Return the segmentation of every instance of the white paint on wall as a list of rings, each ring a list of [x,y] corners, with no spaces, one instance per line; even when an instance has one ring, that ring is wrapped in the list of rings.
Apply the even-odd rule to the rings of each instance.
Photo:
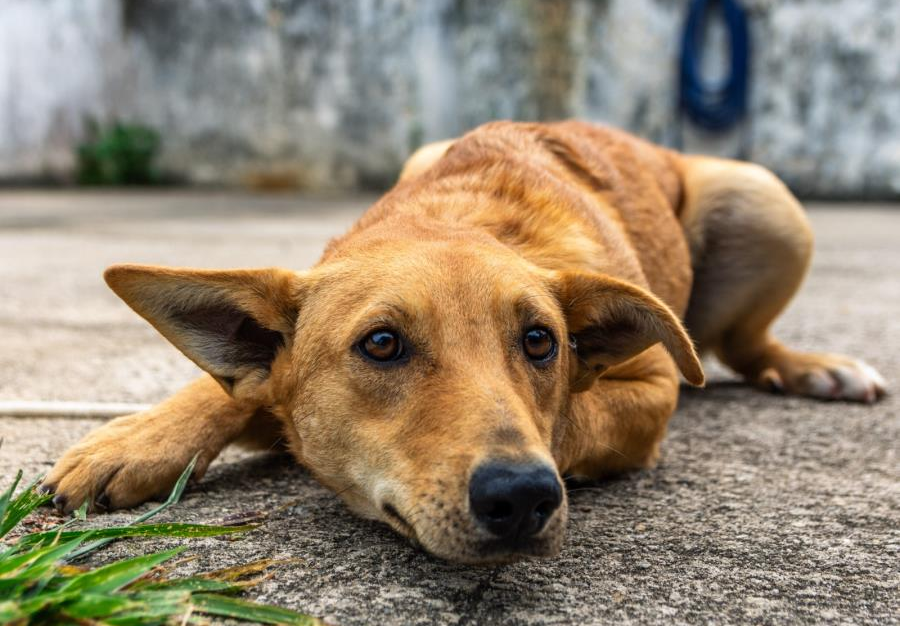
[[[107,0],[48,0],[39,2],[32,0],[3,0],[0,10],[0,147],[0,177],[29,176],[67,171],[72,165],[72,146],[80,137],[85,116],[102,115],[108,110],[104,92],[106,80],[104,68],[109,66],[110,56],[118,53],[118,3]]]

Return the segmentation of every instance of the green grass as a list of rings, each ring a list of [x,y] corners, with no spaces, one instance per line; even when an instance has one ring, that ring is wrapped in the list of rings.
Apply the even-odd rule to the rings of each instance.
[[[83,185],[148,185],[160,182],[160,176],[155,165],[161,146],[161,137],[157,131],[145,125],[133,123],[114,122],[103,126],[92,119],[88,121],[88,139],[77,147],[77,181]]]
[[[175,523],[149,524],[142,523],[179,500],[193,468],[193,461],[184,472],[166,502],[124,526],[93,530],[72,529],[85,519],[86,505],[77,511],[74,517],[48,531],[25,534],[13,539],[8,537],[31,512],[51,499],[53,495],[40,493],[35,489],[36,481],[14,496],[22,477],[21,470],[10,487],[0,497],[0,624],[140,626],[158,624],[203,624],[216,617],[263,623],[308,626],[322,624],[318,619],[289,610],[255,603],[234,596],[264,578],[266,568],[274,563],[267,560],[190,577],[176,577],[170,572],[178,556],[184,553],[186,546],[115,561],[96,568],[87,568],[74,564],[77,560],[117,539],[132,537],[175,537],[187,539],[245,532],[254,526],[220,526]]]

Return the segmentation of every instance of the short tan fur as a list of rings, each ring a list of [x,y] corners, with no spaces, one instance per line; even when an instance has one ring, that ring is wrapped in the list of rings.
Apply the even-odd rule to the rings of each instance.
[[[768,329],[796,291],[808,267],[813,238],[799,203],[773,174],[749,163],[677,154],[615,130],[577,122],[538,124],[496,122],[480,127],[461,138],[424,147],[410,158],[397,185],[370,209],[345,236],[331,241],[318,265],[305,271],[278,269],[209,271],[126,265],[110,267],[105,278],[118,295],[209,374],[147,412],[116,419],[93,432],[61,458],[44,482],[60,508],[69,511],[87,500],[97,509],[128,507],[166,493],[190,458],[199,452],[198,477],[230,442],[264,449],[282,441],[300,462],[360,514],[381,520],[438,556],[465,562],[491,562],[558,553],[567,521],[565,496],[529,535],[500,542],[473,510],[470,482],[477,468],[496,461],[546,469],[559,486],[564,475],[595,477],[653,465],[677,400],[680,377],[697,386],[705,381],[698,353],[710,351],[754,385],[797,395],[870,402],[884,394],[884,383],[872,368],[848,357],[794,352],[774,339]],[[375,363],[361,346],[378,331],[389,331],[403,346],[402,359]],[[537,361],[522,350],[530,328],[547,332],[555,351]]]

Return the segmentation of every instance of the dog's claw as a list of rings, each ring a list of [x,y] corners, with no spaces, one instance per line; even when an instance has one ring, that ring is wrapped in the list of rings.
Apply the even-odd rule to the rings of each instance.
[[[95,503],[94,504],[97,510],[104,512],[108,511],[110,509],[111,505],[110,497],[105,493],[103,493],[95,499]]]
[[[760,385],[766,390],[772,393],[784,393],[784,384],[780,375],[776,369],[772,368],[766,368],[760,375]]]
[[[64,495],[58,494],[54,496],[51,502],[58,512],[65,513],[68,502],[68,498]]]

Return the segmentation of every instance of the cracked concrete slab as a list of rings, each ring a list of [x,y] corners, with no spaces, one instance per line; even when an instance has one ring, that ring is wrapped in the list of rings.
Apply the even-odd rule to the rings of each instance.
[[[706,390],[684,389],[658,469],[572,489],[568,542],[559,558],[490,568],[453,565],[419,552],[382,525],[354,518],[333,496],[285,457],[229,451],[165,518],[182,521],[214,522],[229,516],[261,512],[267,517],[259,529],[236,539],[204,539],[191,544],[199,559],[184,565],[185,571],[209,569],[263,557],[291,560],[249,595],[314,614],[337,624],[394,624],[811,623],[897,623],[900,612],[900,418],[896,393],[874,407],[763,395],[736,383],[724,370],[710,363],[713,381]],[[0,194],[0,400],[157,401],[195,375],[195,368],[109,293],[99,276],[105,264],[127,261],[206,266],[309,265],[327,238],[344,230],[369,199],[262,197],[193,193],[139,194],[54,194],[17,192]],[[895,391],[900,372],[900,206],[815,206],[809,211],[819,241],[814,266],[803,292],[777,326],[778,335],[799,348],[850,353],[877,366]],[[99,423],[96,419],[0,418],[0,476],[22,467],[29,476],[45,471],[66,447]],[[148,547],[140,543],[121,543],[94,558],[103,559]],[[92,518],[95,525],[128,519],[134,511]]]

